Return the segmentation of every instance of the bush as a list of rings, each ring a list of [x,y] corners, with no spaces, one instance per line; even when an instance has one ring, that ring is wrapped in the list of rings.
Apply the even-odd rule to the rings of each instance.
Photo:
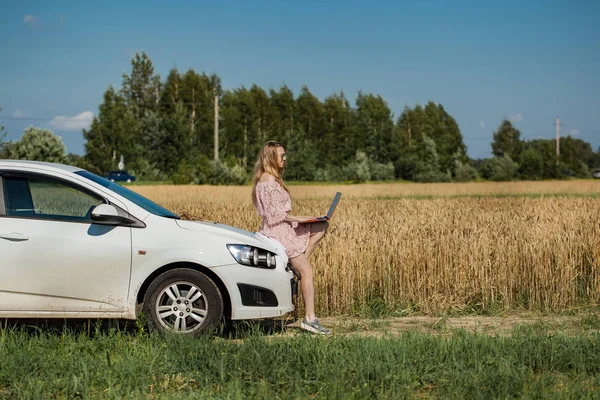
[[[219,160],[211,161],[211,167],[208,173],[207,178],[205,183],[213,185],[242,185],[246,184],[248,180],[248,176],[242,167],[236,164],[230,167]]]
[[[543,178],[544,166],[544,161],[542,157],[538,152],[531,148],[527,148],[521,155],[521,164],[519,170],[522,179],[535,180]]]
[[[445,173],[432,169],[425,169],[420,171],[415,174],[414,179],[417,182],[427,183],[430,182],[450,182],[452,181],[451,177],[449,173]]]
[[[330,182],[351,181],[355,183],[362,183],[371,180],[395,180],[395,170],[394,165],[390,162],[385,164],[375,162],[369,158],[363,151],[357,151],[355,160],[349,164],[341,167],[329,165],[323,168],[318,168],[313,171],[313,180],[320,182]]]
[[[395,166],[395,173],[396,177],[401,178],[407,180],[415,180],[415,176],[418,172],[417,170],[419,162],[417,155],[413,153],[408,153],[403,155],[396,161]]]
[[[512,160],[507,154],[502,157],[494,157],[485,160],[481,163],[480,170],[481,176],[486,179],[494,181],[509,181],[516,178],[519,165]]]
[[[473,181],[477,179],[477,171],[474,167],[467,163],[463,163],[457,159],[455,162],[455,181],[460,182],[464,182]]]
[[[314,175],[314,180],[318,182],[325,182],[332,181],[332,174],[330,170],[331,166],[327,168],[319,168],[315,170]]]
[[[591,178],[591,174],[587,166],[584,162],[580,160],[576,160],[575,162],[561,168],[561,174],[564,176],[580,178]]]
[[[391,162],[384,164],[383,163],[371,162],[369,166],[370,173],[371,177],[371,180],[380,181],[395,180],[395,169],[393,163]]]
[[[172,179],[173,183],[179,185],[188,184],[193,183],[195,178],[194,175],[194,171],[192,166],[186,160],[182,160],[179,164],[177,169],[175,173],[173,174]]]
[[[164,181],[168,180],[168,175],[163,172],[157,167],[145,159],[141,158],[131,164],[131,168],[129,169],[129,173],[135,176],[137,181]]]

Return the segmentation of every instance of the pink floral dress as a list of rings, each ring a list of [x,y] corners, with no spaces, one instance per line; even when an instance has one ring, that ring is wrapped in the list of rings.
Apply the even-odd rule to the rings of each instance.
[[[270,182],[258,182],[256,185],[256,206],[258,213],[262,218],[262,221],[260,233],[278,241],[285,247],[287,256],[291,259],[300,255],[304,252],[307,246],[310,235],[310,224],[300,224],[296,222],[285,222],[284,220],[292,208],[291,199],[289,193],[283,189],[277,181]]]

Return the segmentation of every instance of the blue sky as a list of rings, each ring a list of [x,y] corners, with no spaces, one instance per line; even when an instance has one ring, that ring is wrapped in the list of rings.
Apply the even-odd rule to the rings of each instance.
[[[600,1],[451,1],[264,1],[173,2],[157,1],[30,1],[12,2],[0,0],[0,122],[8,132],[8,139],[18,139],[29,124],[52,129],[65,140],[69,152],[84,154],[81,126],[96,112],[109,83],[120,88],[122,72],[130,72],[130,60],[135,51],[146,51],[163,79],[172,67],[220,74],[225,90],[255,84],[267,89],[286,83],[297,95],[304,84],[321,99],[342,89],[353,102],[358,90],[382,95],[397,118],[404,107],[431,100],[442,105],[458,122],[471,157],[489,157],[493,132],[504,118],[510,118],[526,139],[555,137],[555,116],[561,116],[561,132],[590,142],[596,151],[600,143]]]

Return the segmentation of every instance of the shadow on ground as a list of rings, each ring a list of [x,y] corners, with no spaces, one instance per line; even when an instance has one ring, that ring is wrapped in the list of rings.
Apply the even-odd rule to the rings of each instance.
[[[0,321],[0,329],[18,330],[33,335],[43,333],[61,335],[66,333],[73,334],[85,334],[90,337],[117,332],[134,336],[148,333],[148,327],[138,321],[110,319],[4,319]],[[261,320],[231,321],[226,321],[205,333],[216,337],[236,339],[247,337],[251,335],[275,335],[298,329],[292,325],[296,320],[292,318],[285,319]]]

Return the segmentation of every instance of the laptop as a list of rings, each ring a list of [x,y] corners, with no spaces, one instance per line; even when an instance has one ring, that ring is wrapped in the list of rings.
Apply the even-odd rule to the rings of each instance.
[[[335,210],[340,199],[342,194],[338,191],[335,196],[327,214],[327,215],[320,217],[315,218],[315,219],[303,222],[301,223],[307,223],[324,222],[329,221],[332,217]]]

